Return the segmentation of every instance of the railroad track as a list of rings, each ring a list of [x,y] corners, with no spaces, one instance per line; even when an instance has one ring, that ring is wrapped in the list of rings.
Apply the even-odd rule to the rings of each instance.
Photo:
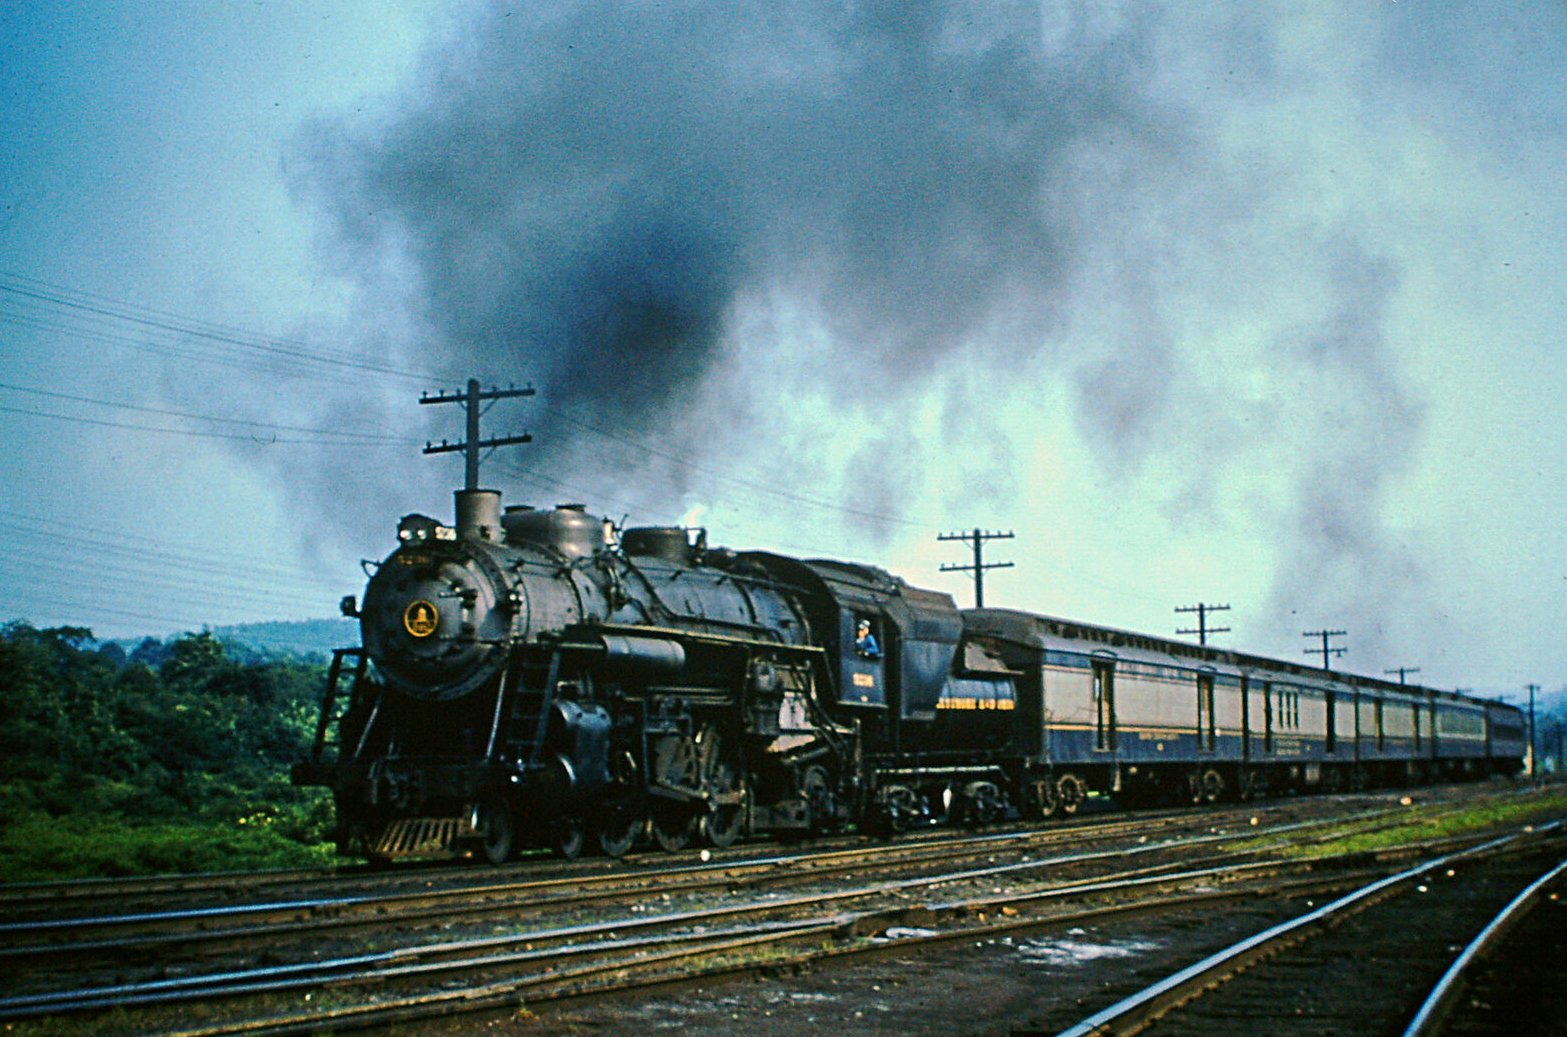
[[[1524,910],[1566,873],[1562,823],[1556,822],[1441,855],[1366,884],[1325,905],[1247,937],[1113,1003],[1058,1033],[1058,1037],[1104,1037],[1139,1034],[1167,1037],[1202,1034],[1324,1035],[1404,1032],[1405,1037],[1432,1037],[1454,1005],[1466,974]],[[1057,1032],[1050,1030],[1014,1030],[1021,1037]],[[1541,859],[1552,861],[1541,875]]]
[[[997,874],[1080,867],[1126,855],[1179,854],[1190,848],[1237,839],[1237,833],[1206,816],[1176,815],[1087,828],[994,833],[908,844],[886,844],[778,857],[744,858],[721,862],[382,894],[281,901],[137,914],[77,917],[0,925],[0,976],[23,981],[30,969],[81,970],[86,963],[157,959],[162,965],[232,952],[254,953],[268,947],[396,928],[401,938],[421,926],[446,928],[465,919],[577,918],[595,906],[631,902],[635,912],[648,903],[735,890],[819,886],[874,869],[878,876],[940,876],[959,863],[1016,854],[1022,861],[1002,867]],[[1393,823],[1401,809],[1381,808],[1346,817],[1238,827],[1264,852],[1267,840],[1305,842]],[[1036,857],[1063,843],[1074,847],[1071,853]],[[1138,837],[1131,850],[1113,841],[1131,833]]]
[[[691,886],[693,871],[726,872],[720,883],[756,894],[752,898],[686,911],[624,913],[593,922],[511,930],[503,935],[445,940],[254,968],[220,968],[187,975],[29,993],[0,1001],[0,1017],[19,1019],[103,1011],[179,1011],[248,999],[306,997],[323,990],[374,990],[350,1008],[281,1016],[257,1031],[253,1015],[238,1023],[226,1017],[190,1033],[274,1032],[401,1021],[460,1008],[475,1010],[615,989],[617,984],[669,982],[670,969],[681,980],[746,966],[760,954],[774,961],[821,955],[801,947],[829,942],[831,954],[875,952],[873,936],[901,925],[939,921],[950,931],[920,938],[940,943],[954,932],[995,932],[1035,924],[1040,906],[1148,895],[1197,883],[1203,897],[1240,895],[1244,884],[1287,870],[1318,886],[1311,862],[1282,865],[1219,851],[1219,844],[1236,839],[1231,831],[1206,832],[1159,842],[1139,833],[1138,841],[1114,847],[922,874],[896,881],[843,883],[843,875],[865,870],[867,857],[842,851],[813,855],[831,863],[812,879],[834,874],[836,889],[780,896],[759,891],[766,880],[799,872],[798,861],[745,864],[761,870],[739,877],[734,862],[702,869],[666,869],[667,880]],[[1029,841],[1006,833],[955,841],[944,848],[950,860],[1005,845],[1028,850]],[[915,905],[910,898],[926,890],[993,887],[993,894]],[[936,845],[880,847],[884,867],[890,857],[933,864]],[[1314,825],[1345,829],[1343,817],[1273,826],[1272,835],[1299,839]],[[1137,868],[1065,878],[1067,870],[1119,861],[1144,862]],[[457,992],[427,989],[392,996],[393,984],[458,984]],[[1214,819],[1206,816],[1187,819],[1202,828]],[[1214,884],[1232,884],[1222,894]]]

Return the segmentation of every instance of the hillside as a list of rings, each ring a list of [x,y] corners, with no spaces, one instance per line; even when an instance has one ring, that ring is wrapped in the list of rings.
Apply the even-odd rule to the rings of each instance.
[[[213,633],[216,638],[225,643],[252,649],[262,653],[289,652],[305,655],[318,653],[329,655],[333,649],[359,644],[359,622],[346,618],[336,617],[298,621],[279,621],[247,624],[214,628]]]
[[[357,621],[345,618],[324,618],[298,621],[272,621],[210,628],[212,637],[230,647],[237,656],[263,658],[292,655],[300,657],[329,656],[334,649],[359,644],[359,627]],[[169,634],[162,637],[155,636],[111,639],[102,644],[117,646],[126,656],[154,665],[162,661],[164,649],[181,635]]]

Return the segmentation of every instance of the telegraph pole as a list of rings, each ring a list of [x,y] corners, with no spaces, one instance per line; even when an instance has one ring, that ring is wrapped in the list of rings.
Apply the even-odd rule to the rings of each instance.
[[[984,590],[983,575],[986,570],[1013,567],[1013,562],[987,563],[983,562],[983,544],[991,540],[1014,538],[1014,532],[988,532],[976,527],[972,532],[950,533],[938,535],[938,541],[962,541],[972,543],[973,563],[969,565],[941,564],[940,572],[964,571],[973,573],[975,582],[976,608],[984,608]]]
[[[1208,628],[1206,622],[1206,615],[1210,612],[1230,611],[1231,606],[1227,604],[1217,605],[1198,602],[1195,606],[1177,607],[1173,610],[1178,614],[1195,612],[1198,616],[1198,626],[1196,630],[1188,629],[1180,629],[1176,631],[1177,636],[1196,633],[1199,637],[1199,645],[1206,645],[1206,638],[1209,633],[1216,633],[1230,632],[1230,628],[1220,627]]]
[[[525,434],[480,440],[480,417],[483,412],[482,403],[504,398],[532,396],[536,393],[533,386],[481,389],[478,379],[470,379],[467,383],[466,391],[442,392],[436,394],[424,393],[419,400],[420,404],[460,403],[466,412],[466,436],[464,442],[448,443],[444,438],[439,445],[428,442],[422,451],[427,454],[462,451],[465,456],[465,491],[479,490],[479,471],[481,451],[502,446],[531,442],[531,435]]]
[[[1538,765],[1535,744],[1535,697],[1540,688],[1539,684],[1531,683],[1527,685],[1529,695],[1528,716],[1529,773],[1531,778],[1536,778],[1538,774]]]
[[[1345,636],[1347,631],[1339,630],[1324,630],[1312,632],[1303,632],[1303,636],[1309,638],[1320,638],[1322,643],[1321,648],[1309,649],[1304,653],[1310,655],[1321,654],[1323,658],[1322,666],[1324,670],[1330,669],[1329,662],[1331,657],[1343,656],[1347,648],[1330,646],[1330,638]]]
[[[1406,682],[1406,675],[1420,672],[1420,668],[1416,667],[1399,667],[1385,670],[1384,673],[1390,675],[1396,673],[1399,677],[1399,683],[1403,686]]]

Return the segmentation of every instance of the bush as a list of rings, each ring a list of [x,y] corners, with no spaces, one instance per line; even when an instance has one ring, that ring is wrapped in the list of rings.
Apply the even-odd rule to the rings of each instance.
[[[0,881],[297,866],[321,862],[331,826],[331,798],[321,791],[296,789],[287,782],[288,768],[308,752],[325,666],[292,659],[241,663],[208,633],[183,636],[166,646],[146,642],[125,662],[97,650],[89,632],[74,627],[43,631],[15,622],[0,628]]]
[[[36,815],[8,826],[0,835],[0,881],[12,882],[175,873],[326,867],[334,861],[334,848],[329,843],[302,844],[263,824],[134,823],[106,816],[77,816],[57,819]]]

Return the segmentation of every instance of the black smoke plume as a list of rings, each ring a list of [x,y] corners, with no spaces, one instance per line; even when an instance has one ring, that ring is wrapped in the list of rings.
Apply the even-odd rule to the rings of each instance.
[[[1245,465],[1267,463],[1288,497],[1256,520],[1277,543],[1272,610],[1323,609],[1326,623],[1358,604],[1350,581],[1369,570],[1392,587],[1414,572],[1386,531],[1381,507],[1417,445],[1422,409],[1402,385],[1384,329],[1398,268],[1317,213],[1316,184],[1299,169],[1298,128],[1260,118],[1273,105],[1331,123],[1344,113],[1290,105],[1291,75],[1277,53],[1289,19],[1246,10],[1216,17],[1150,5],[897,2],[754,4],[480,3],[467,8],[431,43],[406,87],[374,112],[320,119],[301,137],[289,163],[297,194],[323,216],[325,254],[358,294],[366,336],[448,379],[533,380],[541,390],[524,472],[546,497],[587,496],[597,508],[678,515],[687,486],[773,511],[793,505],[755,494],[758,483],[854,503],[828,520],[883,541],[937,469],[958,474],[935,495],[998,511],[1014,505],[1032,452],[998,416],[1019,399],[1062,406],[1128,507],[1151,505],[1174,529],[1210,523]],[[1237,327],[1256,327],[1235,370],[1273,372],[1275,400],[1236,395],[1237,373],[1210,373],[1203,354]],[[406,469],[352,473],[362,500],[385,499],[370,483],[407,493]],[[912,401],[935,392],[937,434],[911,437]],[[1291,379],[1312,366],[1326,373],[1291,396]],[[1229,118],[1258,132],[1234,138]],[[1335,420],[1329,400],[1353,404]]]
[[[1129,177],[1125,164],[1179,147],[1179,113],[1149,98],[1148,23],[1101,24],[1091,4],[1045,25],[1037,6],[897,2],[842,5],[477,4],[429,48],[417,77],[376,122],[323,119],[305,137],[293,162],[300,192],[326,214],[338,270],[360,286],[368,313],[399,315],[407,360],[496,379],[533,379],[542,389],[529,463],[537,470],[580,470],[624,449],[598,431],[659,444],[677,456],[728,448],[778,424],[771,401],[732,400],[719,425],[692,417],[702,388],[733,357],[731,329],[742,300],[785,295],[836,344],[817,381],[821,393],[885,406],[866,417],[875,435],[897,437],[901,394],[940,379],[955,348],[983,340],[990,365],[1050,348],[1087,213],[1063,183],[1091,152],[1103,177]],[[654,469],[631,481],[668,490],[690,471],[636,456]],[[874,493],[877,509],[896,513],[904,504],[892,485]]]

